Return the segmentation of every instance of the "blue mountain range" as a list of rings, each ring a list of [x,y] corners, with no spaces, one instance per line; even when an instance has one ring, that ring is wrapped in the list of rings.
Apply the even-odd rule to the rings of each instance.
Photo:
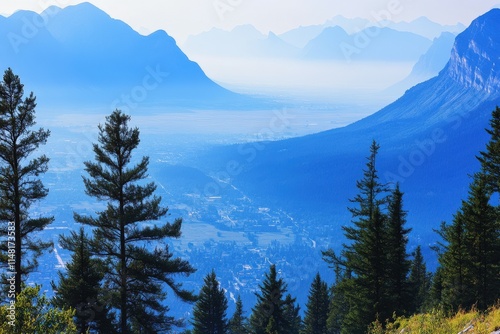
[[[452,33],[448,32],[443,32],[440,36],[434,39],[432,44],[429,48],[426,53],[421,56],[418,61],[413,67],[411,73],[406,78],[387,89],[386,92],[393,94],[396,96],[401,96],[407,89],[438,75],[449,60],[456,36]]]
[[[372,61],[416,61],[420,55],[426,52],[432,42],[428,39],[414,33],[397,31],[386,27],[369,27],[363,30],[353,34],[348,34],[338,26],[325,28],[322,33],[310,41],[304,48],[302,54],[303,59],[328,59],[353,61],[357,60]]]
[[[234,103],[240,105],[248,100],[219,86],[209,79],[197,63],[189,60],[176,44],[175,40],[164,31],[157,31],[147,36],[142,36],[122,21],[113,19],[107,14],[88,2],[74,6],[70,6],[63,9],[52,7],[40,14],[28,11],[18,11],[9,17],[0,19],[0,66],[12,68],[32,90],[36,91],[41,101],[51,106],[62,106],[75,105],[79,107],[88,106],[123,107],[128,105],[147,102],[149,106],[161,106],[220,107]]]
[[[213,150],[211,158],[220,162],[238,161],[241,166],[240,173],[234,176],[234,183],[238,188],[248,190],[253,196],[285,208],[299,215],[304,224],[315,224],[329,222],[331,236],[341,233],[340,225],[348,224],[351,218],[347,209],[350,200],[357,193],[356,180],[361,178],[370,143],[375,139],[381,146],[378,163],[378,168],[381,180],[392,186],[398,181],[406,194],[405,203],[415,240],[430,243],[438,237],[431,229],[437,228],[442,220],[449,220],[460,204],[460,200],[466,197],[470,175],[479,169],[475,157],[484,146],[488,138],[485,131],[492,111],[500,102],[500,9],[494,9],[477,19],[463,32],[457,36],[448,62],[437,76],[410,89],[399,99],[376,113],[349,126],[303,137],[274,142],[262,143],[244,151],[237,146]]]
[[[251,25],[243,25],[235,27],[232,31],[226,31],[215,28],[207,32],[199,34],[195,36],[190,36],[182,48],[189,54],[196,54],[226,57],[241,57],[245,58],[254,57],[292,57],[299,53],[299,49],[287,43],[271,32],[267,36],[261,33]]]
[[[492,111],[500,102],[500,9],[495,9],[478,18],[456,38],[446,63],[436,76],[410,89],[399,99],[376,113],[349,126],[303,137],[273,142],[247,143],[243,145],[221,146],[197,155],[189,167],[152,162],[151,175],[177,192],[169,200],[184,199],[172,211],[177,214],[188,210],[186,223],[210,224],[212,234],[197,230],[205,238],[227,239],[223,244],[208,239],[202,248],[194,244],[187,246],[190,258],[205,259],[196,262],[200,276],[215,266],[224,277],[221,281],[231,293],[242,292],[250,302],[262,271],[268,268],[269,257],[278,256],[282,265],[296,268],[288,272],[287,282],[292,282],[301,301],[305,301],[309,282],[302,276],[318,271],[320,252],[327,243],[334,248],[342,243],[341,225],[350,224],[349,199],[357,195],[356,180],[361,178],[371,142],[376,139],[381,145],[377,166],[381,180],[391,186],[399,182],[403,191],[409,224],[413,228],[410,245],[422,244],[425,252],[430,253],[427,244],[432,244],[439,237],[432,231],[443,220],[449,221],[466,196],[471,174],[479,169],[475,157],[489,139],[485,131]],[[13,68],[29,89],[35,91],[41,104],[82,107],[105,106],[104,111],[129,103],[144,103],[163,107],[184,105],[200,107],[229,106],[245,107],[249,99],[226,90],[210,80],[196,63],[190,61],[166,32],[159,31],[147,36],[140,35],[124,23],[113,19],[89,3],[60,9],[53,7],[41,14],[21,11],[7,18],[0,16],[0,66]],[[51,187],[52,210],[56,210],[58,227],[67,227],[75,208],[94,210],[94,206],[78,188],[82,186],[79,167],[67,172],[49,171],[47,184]],[[262,252],[254,252],[261,236],[264,240],[271,233],[295,239],[286,247],[273,243]],[[385,28],[379,35],[407,36],[419,47],[429,46],[431,40]],[[366,49],[362,57],[375,57],[379,51],[396,53],[403,46],[386,43],[388,49]],[[53,280],[53,263],[41,260],[40,279]],[[323,31],[324,35],[345,38],[346,44],[353,35],[334,27]],[[169,150],[165,143],[145,137],[149,146]],[[226,215],[229,207],[235,225],[226,225],[220,215]],[[268,130],[285,125],[287,111],[281,111],[285,118],[277,120]],[[221,193],[210,196],[211,185],[224,184]],[[63,132],[53,136],[66,144],[66,138],[76,134]],[[271,34],[263,40],[273,45],[283,41]],[[45,234],[57,241],[57,230],[46,230]],[[242,243],[231,240],[237,231]],[[294,227],[301,234],[289,235]],[[280,231],[279,221],[287,228]],[[74,148],[73,142],[62,147]]]

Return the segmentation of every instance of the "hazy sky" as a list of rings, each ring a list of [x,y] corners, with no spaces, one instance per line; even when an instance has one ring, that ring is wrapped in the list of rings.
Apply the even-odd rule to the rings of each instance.
[[[408,21],[423,16],[443,24],[454,24],[458,22],[469,24],[471,20],[492,8],[500,6],[500,0],[285,0],[129,0],[89,0],[94,4],[114,17],[124,21],[142,33],[149,33],[159,29],[165,30],[181,43],[188,35],[208,30],[213,27],[228,29],[240,24],[251,24],[266,34],[270,29],[277,34],[301,25],[320,24],[337,15],[349,17],[360,17],[376,20],[379,15],[384,18],[388,15],[392,21]],[[62,7],[83,2],[78,0],[0,0],[0,14],[6,16],[21,8],[40,12],[51,5]]]

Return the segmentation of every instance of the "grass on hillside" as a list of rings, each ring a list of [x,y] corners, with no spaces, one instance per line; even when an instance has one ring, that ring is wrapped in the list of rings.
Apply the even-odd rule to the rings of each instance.
[[[415,315],[408,318],[404,317],[398,317],[393,322],[389,322],[384,330],[380,322],[376,322],[372,324],[368,333],[371,334],[401,334],[405,333],[426,334],[489,334],[500,329],[500,303],[485,312],[481,312],[476,310],[466,311],[460,311],[451,317],[446,315],[443,311],[434,310],[428,313]]]

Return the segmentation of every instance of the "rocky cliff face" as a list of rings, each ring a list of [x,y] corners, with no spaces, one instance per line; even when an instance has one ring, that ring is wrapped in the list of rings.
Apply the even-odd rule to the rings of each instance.
[[[452,51],[450,60],[444,71],[451,78],[465,87],[492,94],[497,94],[500,88],[500,9],[494,9],[473,21],[470,27],[457,37],[455,44]]]
[[[248,193],[272,203],[278,203],[298,217],[304,217],[303,221],[314,222],[329,221],[333,228],[351,218],[346,208],[353,204],[348,202],[358,191],[355,182],[360,176],[365,162],[364,157],[373,139],[377,140],[381,146],[377,167],[383,182],[400,182],[405,193],[405,206],[410,213],[408,217],[410,225],[423,243],[431,243],[437,236],[431,231],[443,220],[449,220],[467,191],[470,180],[467,175],[474,173],[479,167],[475,157],[484,147],[487,137],[485,130],[495,105],[500,105],[500,87],[498,83],[500,60],[500,10],[493,10],[474,21],[471,26],[458,37],[453,48],[453,55],[439,75],[408,90],[401,98],[374,114],[349,126],[299,138],[266,143],[250,163],[242,162],[243,172],[236,177],[234,184]],[[218,151],[206,161],[216,162],[219,158],[222,166],[231,159],[242,161],[242,156],[237,147],[231,147],[224,152]]]
[[[490,101],[494,101],[500,98],[500,9],[493,9],[472,22],[470,26],[456,38],[449,61],[439,75],[410,89],[400,98],[380,111],[350,126],[351,129],[368,128],[373,128],[385,123],[395,131],[394,125],[398,122],[406,122],[400,124],[406,134],[410,131],[416,132],[444,121],[449,121],[458,115],[466,115],[482,104]]]

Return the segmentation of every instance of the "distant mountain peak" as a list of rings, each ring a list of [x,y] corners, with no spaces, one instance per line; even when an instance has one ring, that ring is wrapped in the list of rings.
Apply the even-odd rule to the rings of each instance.
[[[411,21],[412,22],[429,23],[436,23],[428,18],[428,17],[425,16],[421,16]]]
[[[236,33],[246,34],[250,35],[257,36],[265,37],[265,35],[263,34],[252,25],[250,24],[246,24],[242,25],[239,25],[234,27],[231,31],[231,32]]]
[[[371,37],[373,33],[371,28],[367,28],[354,34],[349,35],[343,27],[335,26],[326,28],[316,37],[309,42],[303,50],[303,59],[335,59],[345,61],[402,61],[417,60],[419,56],[425,52],[431,44],[431,40],[416,34],[409,32],[398,31],[387,27],[377,28],[376,38]]]
[[[40,14],[43,17],[49,17],[62,10],[62,8],[55,5],[52,5],[48,7]]]
[[[40,15],[31,11],[17,12],[4,20],[0,20],[0,32],[5,31],[20,35],[18,45],[13,45],[7,33],[0,34],[0,62],[13,68],[38,92],[46,105],[54,105],[109,106],[111,102],[121,108],[131,108],[158,106],[194,106],[203,107],[217,105],[224,106],[229,102],[241,103],[242,97],[219,86],[208,78],[198,64],[191,61],[179,48],[174,39],[164,31],[157,31],[147,36],[143,36],[121,20],[114,19],[97,7],[87,2],[63,8],[50,7]],[[48,23],[34,32],[27,38],[23,34],[27,22],[40,22],[45,19]],[[135,92],[141,92],[140,103],[132,103],[124,102],[123,96],[130,96]],[[48,19],[41,16],[48,15]]]
[[[453,79],[465,87],[490,93],[500,90],[500,70],[498,66],[500,63],[500,36],[498,33],[500,30],[500,9],[493,9],[473,21],[469,27],[464,32],[457,36],[451,55],[450,61],[444,71]]]
[[[270,41],[278,43],[285,43],[281,38],[271,31],[270,31],[267,36],[267,40]]]
[[[66,7],[68,8],[70,7],[79,8],[79,11],[87,11],[90,13],[101,13],[107,16],[109,16],[106,12],[97,6],[89,2],[83,2],[78,4]]]
[[[269,30],[268,37],[269,38],[279,38],[274,32],[270,31]]]
[[[448,62],[442,71],[437,76],[417,85],[410,89],[400,98],[376,113],[350,126],[354,128],[372,128],[388,122],[391,123],[412,119],[412,128],[424,127],[451,119],[458,113],[466,115],[485,103],[498,101],[500,97],[500,34],[500,9],[494,9],[474,20],[467,29],[457,36]]]
[[[337,26],[328,27],[323,30],[327,33],[335,33],[346,34],[347,36],[347,32],[341,27],[337,25]]]
[[[456,35],[450,32],[445,31],[438,37],[434,38],[432,44],[425,54],[420,57],[418,61],[413,67],[410,75],[401,81],[385,90],[385,92],[395,97],[400,96],[408,89],[420,83],[428,80],[438,75],[440,71],[444,68],[449,61],[452,48],[455,41]]]
[[[83,18],[91,18],[95,20],[96,18],[109,19],[110,15],[103,10],[99,8],[93,4],[88,2],[83,2],[78,4],[65,7],[64,10],[66,13],[70,13],[74,15],[78,14],[77,15]]]

